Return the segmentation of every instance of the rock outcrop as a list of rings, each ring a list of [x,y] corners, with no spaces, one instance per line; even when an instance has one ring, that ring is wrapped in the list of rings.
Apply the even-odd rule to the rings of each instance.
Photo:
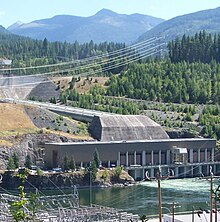
[[[10,141],[12,145],[10,147],[6,145],[0,145],[0,169],[2,170],[6,169],[9,157],[13,155],[13,153],[16,153],[18,157],[19,161],[19,165],[22,166],[28,153],[31,156],[36,160],[41,160],[43,156],[44,143],[49,142],[73,142],[78,141],[80,140],[68,138],[66,137],[48,133],[43,133],[42,130],[39,130],[39,133],[35,133],[22,135],[17,134],[19,135],[7,136],[6,138],[2,137],[1,140],[5,140]]]
[[[33,188],[42,189],[56,189],[60,188],[62,189],[66,188],[70,188],[75,185],[78,187],[90,187],[90,179],[87,175],[86,177],[83,169],[78,171],[71,172],[65,173],[45,173],[42,175],[28,175],[28,176],[24,185],[26,189],[35,189]],[[131,184],[135,184],[133,177],[129,176],[127,172],[123,171],[119,177],[114,176],[114,169],[106,170],[108,176],[104,179],[101,175],[103,175],[103,170],[99,170],[97,174],[96,181],[92,182],[92,186],[100,187],[115,186],[122,186]],[[11,171],[7,171],[3,174],[3,180],[1,186],[6,189],[17,189],[21,183],[20,179],[15,175],[18,175],[18,172]]]

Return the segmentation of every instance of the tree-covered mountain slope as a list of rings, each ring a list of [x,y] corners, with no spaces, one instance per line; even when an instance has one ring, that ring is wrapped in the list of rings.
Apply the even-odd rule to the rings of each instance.
[[[193,35],[197,32],[202,30],[206,30],[207,32],[212,33],[220,32],[220,25],[219,27],[220,19],[220,7],[219,7],[215,9],[205,10],[176,17],[159,24],[139,37],[139,41],[153,37],[157,36],[161,36],[165,38],[166,41],[168,41],[184,34],[189,35]]]

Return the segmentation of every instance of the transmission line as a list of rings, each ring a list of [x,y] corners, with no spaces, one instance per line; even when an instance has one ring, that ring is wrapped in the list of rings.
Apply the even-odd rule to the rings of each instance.
[[[93,75],[101,72],[105,72],[109,70],[123,66],[137,61],[150,56],[158,53],[161,50],[155,51],[154,50],[159,46],[157,46],[150,49],[146,50],[143,51],[141,56],[136,57],[138,58],[130,58],[131,57],[132,57],[132,55],[127,58],[131,59],[125,62],[110,66],[100,70],[90,71],[79,74],[74,75],[76,76],[80,76]],[[22,76],[8,77],[4,77],[0,78],[0,80],[2,79],[21,78],[25,78],[41,76],[46,76],[56,74],[58,74],[57,70],[53,72],[44,73],[38,74],[28,75]],[[8,88],[9,86],[14,87],[25,85],[34,85],[39,83],[43,83],[50,82],[50,80],[48,81],[44,81],[25,83],[19,84],[15,84],[0,86],[0,88]],[[70,68],[70,69],[61,70],[59,73],[61,72],[74,71],[74,68]]]
[[[24,67],[10,68],[4,69],[0,69],[0,71],[8,71],[21,70],[34,69],[41,68],[54,67],[64,65],[75,64],[85,62],[92,61],[96,59],[100,59],[104,57],[104,58],[108,56],[112,56],[116,54],[116,55],[120,53],[120,54],[130,50],[133,50],[143,46],[143,45],[156,42],[157,41],[160,39],[161,39],[161,37],[159,38],[153,38],[140,42],[124,48],[107,53],[90,57],[88,58],[77,60],[72,60],[68,62],[59,63],[47,65],[36,66]]]

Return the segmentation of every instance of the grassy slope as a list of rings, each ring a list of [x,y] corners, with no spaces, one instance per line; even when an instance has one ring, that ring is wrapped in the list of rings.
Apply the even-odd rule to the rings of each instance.
[[[23,134],[36,132],[38,129],[32,122],[25,112],[23,107],[22,105],[8,104],[4,103],[0,103],[0,146],[4,146],[11,147],[15,141],[12,141],[7,137],[12,136],[19,135]]]
[[[88,81],[86,77],[81,77],[81,80],[75,83],[74,88],[80,93],[88,92],[90,89],[96,85],[104,86],[106,81],[110,78],[108,77],[89,77],[89,79],[93,78],[92,79],[91,81]],[[60,86],[61,90],[65,90],[69,88],[69,82],[71,81],[72,77],[56,77],[51,79],[56,83],[58,83],[59,80],[60,82]]]
[[[39,132],[40,128],[36,127],[22,105],[14,104],[0,103],[0,146],[10,146],[12,145],[14,141],[11,141],[9,137],[12,136],[20,136],[24,134],[35,133]],[[66,133],[61,131],[49,130],[44,129],[42,132],[45,133],[50,133],[74,139],[85,140],[90,140],[92,139],[88,134],[86,127],[86,124],[64,117],[64,120],[68,120],[67,122],[73,123],[70,126],[72,130],[74,124],[78,132],[79,133]],[[36,115],[32,106],[33,112],[31,112],[37,116],[33,117],[37,120],[37,118],[46,118],[43,116],[36,113]],[[45,123],[46,125],[42,128],[46,128],[47,122]],[[49,110],[48,112],[48,116],[50,114]],[[53,112],[51,115],[53,118]],[[55,114],[54,115],[58,116],[59,115]]]
[[[5,131],[10,131],[31,130],[35,130],[37,129],[25,112],[23,106],[21,105],[10,104],[4,103],[0,103],[0,132]]]

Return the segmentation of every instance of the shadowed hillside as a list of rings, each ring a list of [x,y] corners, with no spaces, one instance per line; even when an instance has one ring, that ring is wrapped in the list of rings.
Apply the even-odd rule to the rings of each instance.
[[[220,32],[220,25],[219,27],[220,19],[220,7],[219,7],[215,9],[205,10],[201,11],[180,16],[173,18],[162,23],[153,28],[142,35],[140,37],[138,40],[141,41],[148,38],[161,36],[165,38],[166,41],[168,41],[184,34],[189,35],[193,35],[201,30],[205,30],[210,33],[213,33]]]

